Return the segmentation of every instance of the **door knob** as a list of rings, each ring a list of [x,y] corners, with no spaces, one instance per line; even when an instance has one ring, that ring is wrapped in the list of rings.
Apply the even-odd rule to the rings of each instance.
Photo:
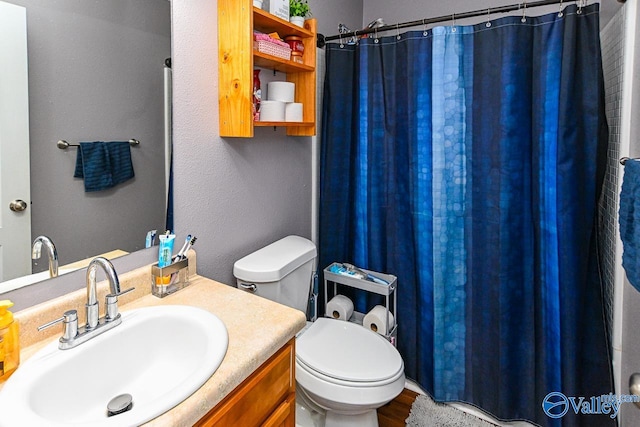
[[[11,201],[9,206],[10,210],[16,212],[20,212],[26,210],[27,206],[28,206],[26,202],[22,200],[18,199]]]
[[[629,390],[630,394],[636,396],[640,396],[640,373],[635,373],[630,376],[629,381]],[[640,407],[640,402],[633,402],[636,406]]]

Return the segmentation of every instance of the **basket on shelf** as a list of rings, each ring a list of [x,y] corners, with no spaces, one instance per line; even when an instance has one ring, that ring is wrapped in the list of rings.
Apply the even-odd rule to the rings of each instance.
[[[291,49],[288,45],[284,46],[264,40],[254,40],[254,49],[257,49],[259,52],[287,60],[290,60],[291,56]]]

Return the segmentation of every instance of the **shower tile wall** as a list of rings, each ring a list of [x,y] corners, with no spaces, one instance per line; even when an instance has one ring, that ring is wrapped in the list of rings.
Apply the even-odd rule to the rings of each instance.
[[[609,128],[609,141],[605,182],[599,208],[599,235],[601,255],[602,275],[605,286],[605,301],[608,325],[610,337],[613,333],[614,288],[616,269],[616,261],[618,192],[620,146],[620,127],[622,107],[622,95],[623,59],[625,16],[622,8],[601,32],[601,38],[606,100],[606,112]]]

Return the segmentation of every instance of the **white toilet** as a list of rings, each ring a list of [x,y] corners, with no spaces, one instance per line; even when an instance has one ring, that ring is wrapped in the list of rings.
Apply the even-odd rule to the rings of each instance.
[[[320,318],[298,334],[296,341],[296,358],[297,402],[297,424],[320,426],[378,426],[376,409],[400,395],[405,383],[404,366],[400,353],[385,338],[355,323],[327,318]],[[317,252],[313,242],[298,236],[288,236],[238,260],[233,266],[238,288],[306,312],[312,285],[312,273]]]

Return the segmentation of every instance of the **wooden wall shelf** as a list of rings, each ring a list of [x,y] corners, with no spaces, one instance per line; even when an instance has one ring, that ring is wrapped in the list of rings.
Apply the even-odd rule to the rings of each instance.
[[[303,37],[315,37],[315,33],[308,29],[299,27],[288,22],[259,8],[253,7],[254,24],[254,28],[265,33],[278,32],[281,36],[286,35],[297,35]]]
[[[302,64],[276,57],[255,50],[253,51],[254,59],[254,66],[286,73],[307,72],[311,72],[315,70],[315,67],[303,64]]]
[[[316,33],[317,23],[315,19],[306,20],[304,28],[298,27],[263,10],[252,6],[252,0],[218,0],[219,95],[220,137],[254,137],[254,127],[279,126],[286,127],[288,135],[305,136],[315,136],[316,98]],[[295,102],[303,103],[303,122],[254,122],[252,112],[253,71],[255,67],[286,73],[286,79],[296,85]],[[271,56],[253,49],[253,30],[268,33],[276,32],[282,37],[293,35],[302,36],[304,47],[303,64]]]
[[[259,127],[308,127],[315,126],[315,122],[281,122],[262,121],[258,122],[254,122],[254,126]]]

